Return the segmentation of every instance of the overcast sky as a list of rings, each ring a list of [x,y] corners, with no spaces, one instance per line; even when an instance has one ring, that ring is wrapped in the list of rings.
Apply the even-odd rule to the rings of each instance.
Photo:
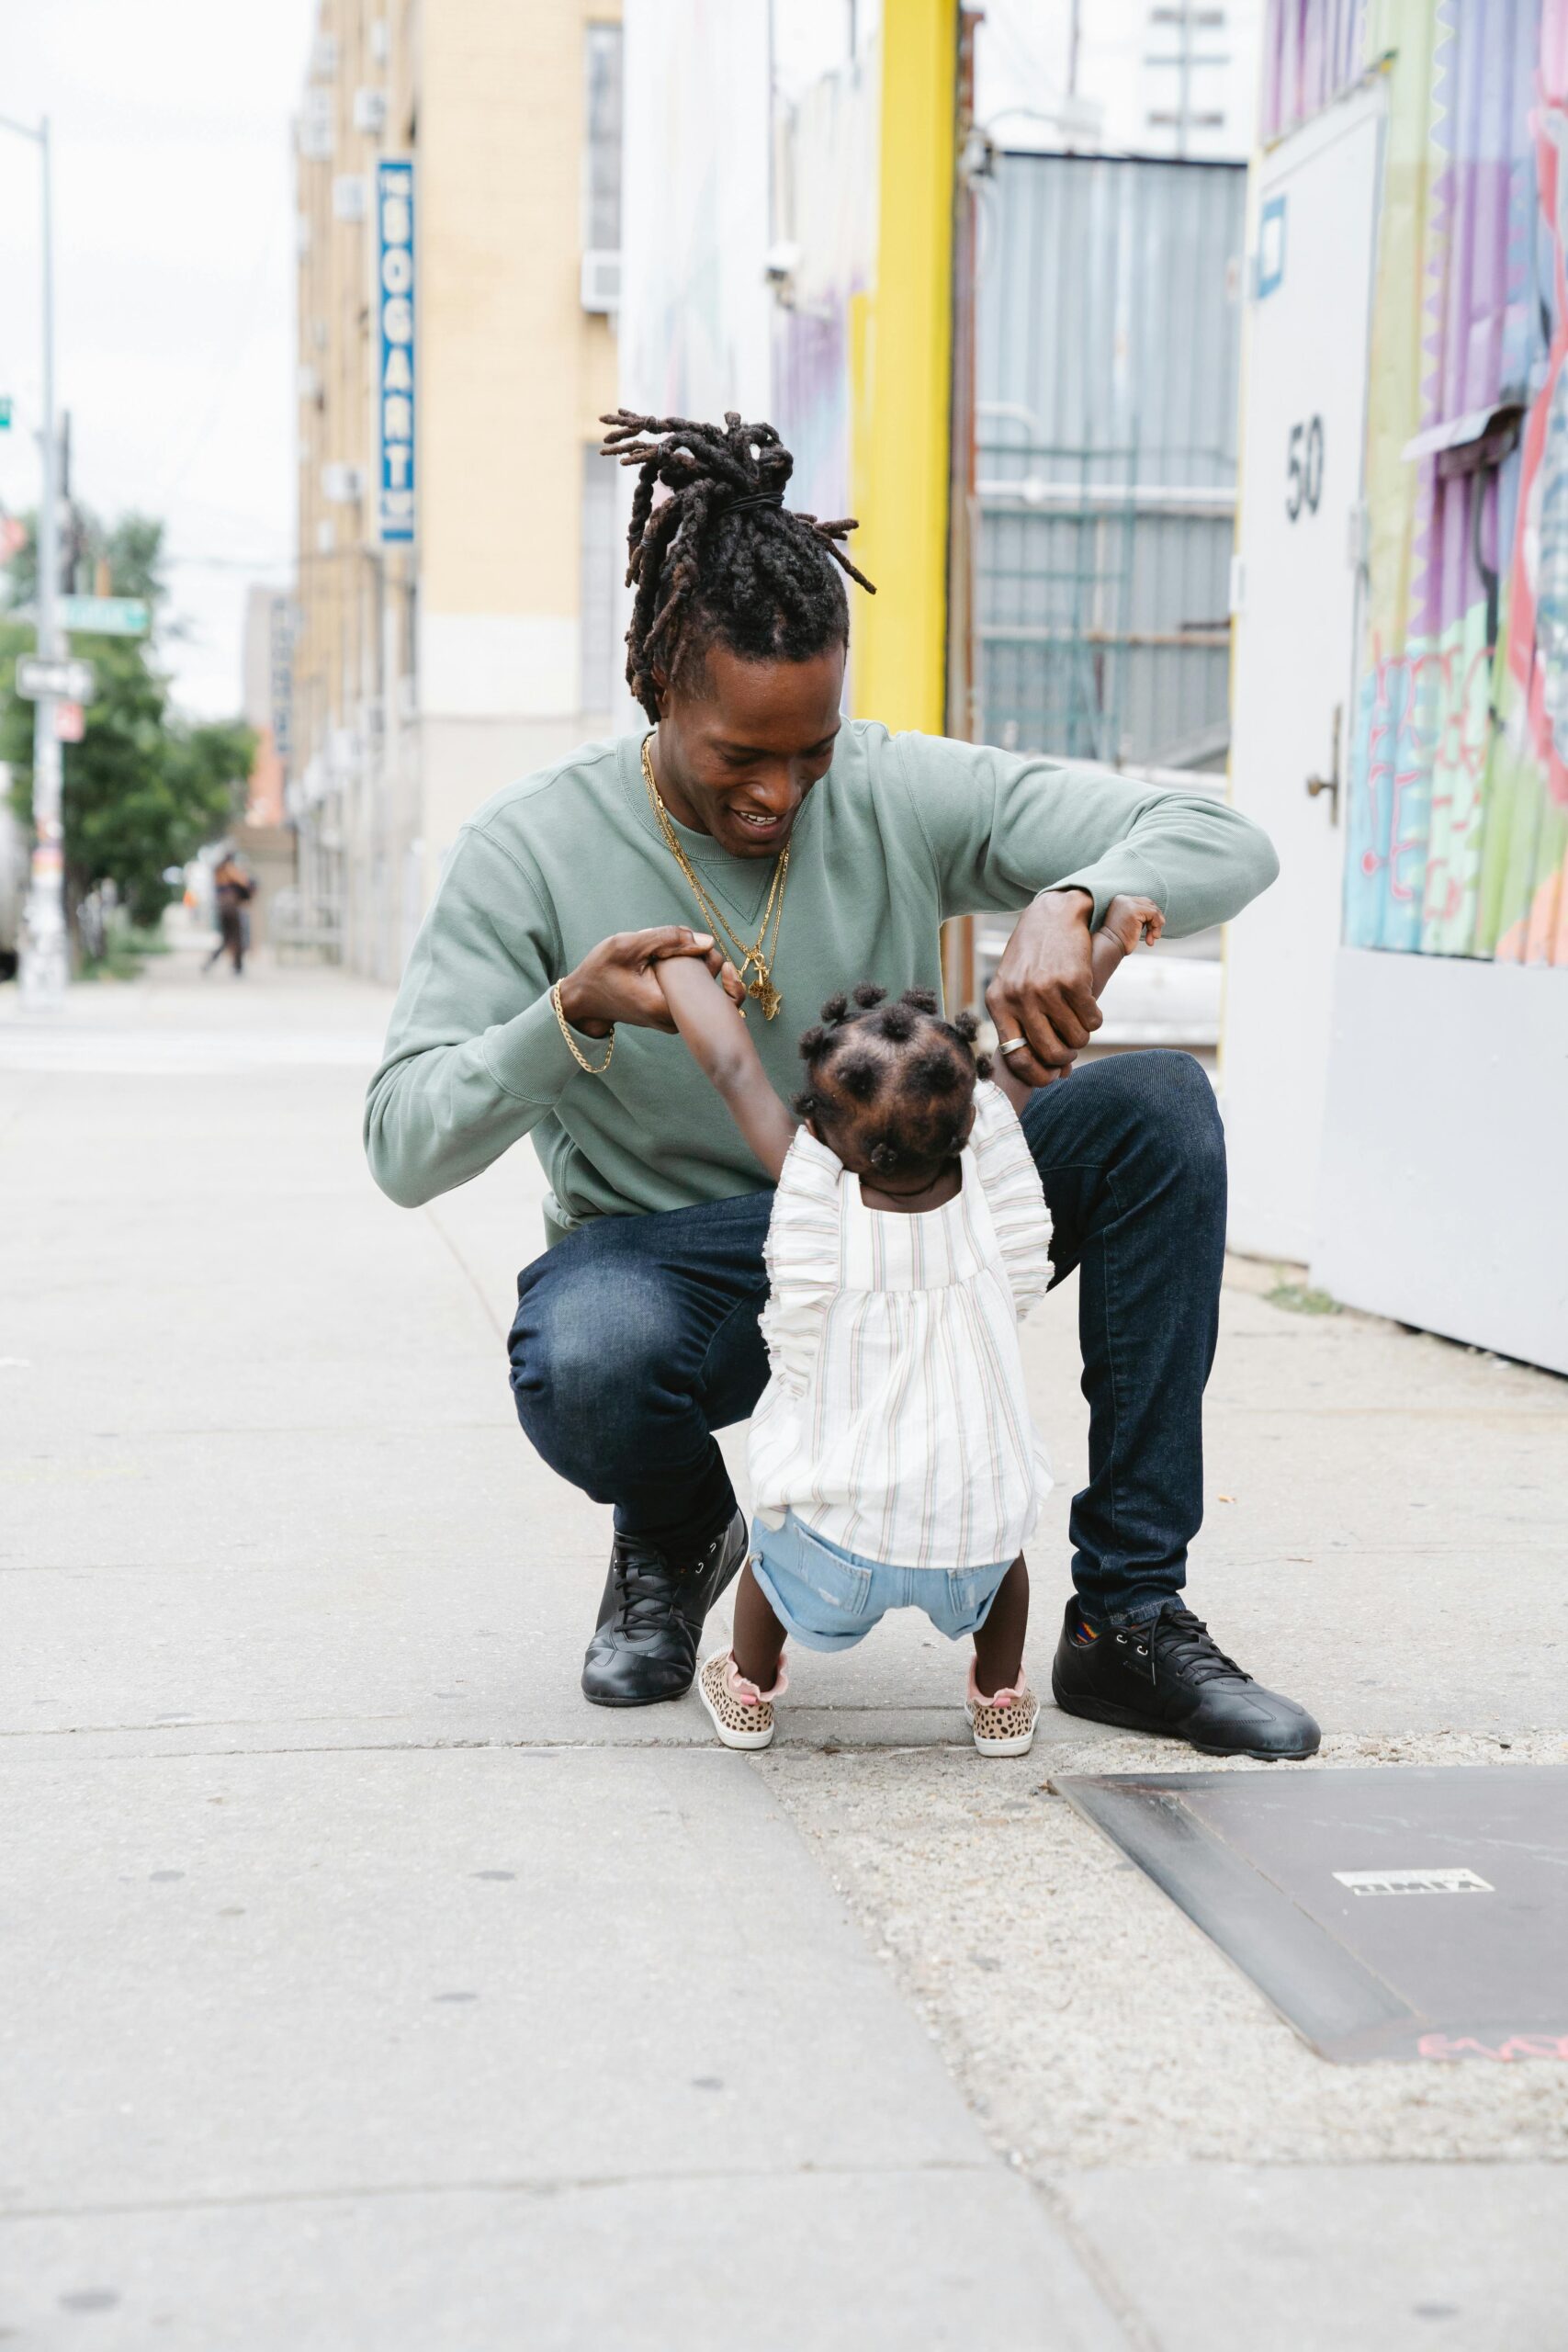
[[[72,411],[74,490],[106,516],[135,506],[168,521],[174,606],[191,634],[165,650],[180,701],[205,716],[239,709],[240,607],[250,579],[289,579],[294,498],[293,202],[288,124],[304,74],[311,0],[52,0],[6,12],[3,112],[31,122],[47,110],[54,139],[58,402]],[[9,510],[34,505],[38,492],[37,427],[40,412],[37,149],[0,132],[0,391],[14,397],[15,424],[0,439],[0,499]]]

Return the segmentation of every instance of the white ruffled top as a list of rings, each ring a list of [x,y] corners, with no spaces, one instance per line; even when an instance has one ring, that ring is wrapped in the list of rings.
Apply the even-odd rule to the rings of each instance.
[[[914,1214],[871,1209],[834,1153],[802,1126],[781,1172],[765,1251],[772,1290],[761,1321],[773,1375],[750,1425],[750,1466],[754,1507],[765,1524],[778,1525],[788,1510],[815,1532],[861,1557],[910,1568],[960,1569],[1010,1560],[1029,1537],[1052,1476],[1027,1403],[1017,1326],[1050,1283],[1050,1222],[1038,1173],[1011,1105],[994,1085],[981,1083],[958,1194],[941,1208]]]

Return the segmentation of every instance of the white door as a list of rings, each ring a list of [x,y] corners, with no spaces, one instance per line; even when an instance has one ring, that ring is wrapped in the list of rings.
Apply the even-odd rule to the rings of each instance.
[[[1344,797],[1361,567],[1361,508],[1371,300],[1381,177],[1382,91],[1377,86],[1339,104],[1280,144],[1259,166],[1244,384],[1231,758],[1234,804],[1269,831],[1281,860],[1279,882],[1228,928],[1221,1073],[1230,1167],[1230,1244],[1244,1252],[1306,1261],[1311,1244],[1324,1111],[1333,967],[1341,930]]]

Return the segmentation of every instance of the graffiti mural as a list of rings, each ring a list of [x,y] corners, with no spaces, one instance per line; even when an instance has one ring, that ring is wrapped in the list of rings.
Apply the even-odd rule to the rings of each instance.
[[[1349,945],[1568,966],[1568,0],[1274,0],[1267,45],[1266,137],[1281,133],[1370,72],[1386,75],[1388,108],[1369,399],[1364,626],[1350,760],[1344,936]]]

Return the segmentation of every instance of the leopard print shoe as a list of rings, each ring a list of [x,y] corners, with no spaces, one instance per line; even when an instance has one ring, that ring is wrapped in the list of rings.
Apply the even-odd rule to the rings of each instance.
[[[987,1697],[978,1691],[974,1667],[970,1668],[964,1709],[970,1724],[976,1751],[989,1758],[1021,1757],[1031,1750],[1039,1712],[1039,1702],[1022,1678],[1017,1686],[1000,1690]]]
[[[787,1689],[787,1678],[781,1660],[773,1690],[765,1693],[738,1673],[731,1652],[721,1651],[712,1654],[703,1666],[698,1680],[699,1694],[721,1742],[731,1749],[760,1750],[772,1745],[775,1730],[774,1703]]]

